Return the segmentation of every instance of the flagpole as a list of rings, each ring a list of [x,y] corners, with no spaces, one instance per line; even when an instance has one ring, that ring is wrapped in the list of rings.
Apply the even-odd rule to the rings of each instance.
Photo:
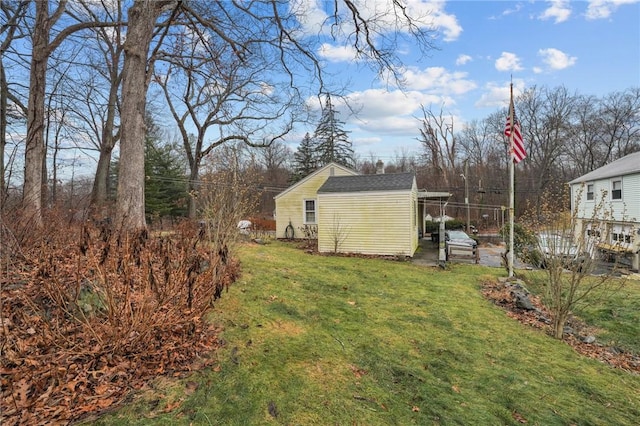
[[[508,277],[513,278],[514,250],[514,192],[515,170],[513,150],[514,150],[514,133],[513,129],[515,124],[514,120],[513,89],[513,82],[510,85],[510,103],[509,112],[511,127],[509,138],[509,163],[510,179],[509,202],[509,235],[508,268]]]

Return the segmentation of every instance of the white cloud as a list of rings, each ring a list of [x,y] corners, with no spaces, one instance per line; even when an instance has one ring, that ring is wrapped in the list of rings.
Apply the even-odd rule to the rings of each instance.
[[[415,90],[429,90],[433,93],[446,94],[453,94],[457,95],[466,93],[478,87],[474,81],[467,79],[468,74],[465,72],[450,72],[442,67],[429,67],[424,69],[420,69],[416,67],[407,67],[400,71],[407,88]]]
[[[301,25],[303,33],[310,35],[320,35],[323,31],[324,25],[328,17],[323,8],[323,5],[321,1],[298,0],[291,0],[289,3],[289,8],[292,14],[294,14]]]
[[[474,106],[478,108],[500,108],[508,106],[510,97],[510,83],[504,83],[488,82],[483,89],[483,93]],[[526,88],[524,80],[517,79],[513,81],[513,92],[515,97],[522,93]]]
[[[410,0],[407,4],[408,13],[415,14],[409,16],[429,16],[432,20],[432,26],[443,33],[445,41],[453,41],[458,39],[463,30],[457,20],[456,16],[446,12],[445,10],[446,2],[439,0],[428,1],[416,0]]]
[[[324,58],[332,62],[346,62],[355,61],[357,58],[357,51],[351,46],[334,46],[328,43],[323,43],[319,49],[318,53],[320,57]]]
[[[545,20],[550,19],[554,19],[556,23],[560,23],[566,21],[570,16],[572,12],[569,3],[569,1],[565,0],[549,0],[550,6],[540,15],[540,19]]]
[[[434,105],[439,108],[455,104],[451,97],[424,93],[416,90],[408,91],[377,89],[369,89],[362,91],[354,92],[348,95],[345,99],[332,97],[332,102],[340,114],[340,119],[345,121],[357,135],[363,132],[372,133],[376,135],[390,135],[410,138],[415,136],[418,132],[419,123],[415,117],[421,115],[420,109],[422,105],[429,107]],[[318,109],[318,98],[309,98],[308,104],[311,108]],[[344,102],[348,102],[348,107]]]
[[[540,49],[537,54],[542,57],[542,61],[552,70],[561,70],[573,66],[576,62],[578,58],[570,56],[563,52],[557,49],[553,48],[546,49]]]
[[[438,97],[413,90],[404,92],[399,90],[390,91],[382,89],[370,89],[352,93],[347,96],[347,100],[354,110],[358,112],[357,117],[352,118],[354,123],[360,122],[363,123],[383,119],[387,117],[411,115],[423,104],[440,98]]]
[[[456,60],[456,65],[464,65],[471,61],[472,61],[472,57],[468,55],[464,54],[460,54]]]
[[[499,71],[519,71],[523,69],[520,63],[520,60],[516,54],[508,52],[502,52],[501,56],[495,62],[495,68]]]
[[[505,9],[502,13],[503,16],[507,16],[513,14],[518,13],[523,7],[521,3],[516,3],[513,9]]]
[[[289,4],[289,9],[296,17],[304,33],[313,36],[323,34],[327,35],[329,31],[339,39],[346,39],[346,37],[354,34],[353,22],[350,11],[341,3],[337,3],[340,26],[331,27],[334,3],[321,0],[291,0]],[[435,30],[442,33],[445,41],[455,40],[460,36],[462,29],[455,16],[450,14],[445,11],[446,2],[439,0],[408,0],[405,5],[407,15],[411,17],[413,26],[426,30]],[[369,27],[372,32],[382,34],[397,31],[408,32],[408,26],[406,21],[403,17],[403,11],[398,8],[393,0],[354,0],[353,3],[357,8],[361,18],[369,21]]]
[[[622,5],[629,4],[634,4],[638,2],[638,0],[589,0],[588,2],[589,4],[585,15],[587,19],[591,20],[602,19],[606,19]]]

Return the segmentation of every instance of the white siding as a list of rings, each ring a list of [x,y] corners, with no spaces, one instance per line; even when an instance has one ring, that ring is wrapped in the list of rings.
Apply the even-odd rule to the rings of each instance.
[[[628,175],[623,177],[623,200],[626,206],[627,214],[628,218],[632,221],[640,223],[640,173],[633,175]]]
[[[640,173],[638,174],[628,175],[616,178],[605,179],[579,184],[572,185],[572,207],[578,209],[577,213],[577,217],[586,219],[594,217],[594,210],[597,205],[604,197],[606,210],[611,212],[613,220],[625,222],[640,222]],[[622,200],[611,200],[611,182],[618,179],[622,180]],[[587,184],[594,184],[594,200],[587,200]]]
[[[577,237],[586,237],[594,246],[596,242],[613,243],[614,232],[632,235],[632,244],[623,243],[622,246],[627,247],[635,246],[632,252],[636,252],[640,242],[638,236],[638,229],[640,229],[640,173],[623,176],[592,181],[584,184],[573,184],[571,188],[572,192],[572,209],[577,209],[576,215],[580,223],[576,228]],[[622,200],[611,200],[611,187],[614,180],[622,180]],[[589,228],[602,219],[606,219],[606,223],[598,226],[602,238],[596,239],[587,236]],[[594,200],[586,200],[586,184],[594,184]],[[595,212],[598,203],[602,201],[604,196],[604,211]],[[593,250],[588,250],[593,253]]]
[[[417,193],[415,189],[409,191],[342,193],[328,193],[318,194],[319,217],[318,246],[320,252],[334,252],[336,238],[340,240],[337,252],[379,255],[392,255],[413,256],[417,245],[417,229],[415,223]]]

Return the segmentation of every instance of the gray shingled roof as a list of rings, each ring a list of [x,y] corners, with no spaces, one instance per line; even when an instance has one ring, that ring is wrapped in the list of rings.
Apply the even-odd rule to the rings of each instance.
[[[573,184],[578,183],[620,176],[637,173],[640,173],[640,152],[636,152],[628,155],[603,166],[588,173],[569,182],[569,184]]]
[[[398,173],[396,174],[378,174],[347,176],[332,176],[328,178],[322,186],[318,189],[318,193],[341,193],[354,192],[377,191],[411,190],[414,180],[414,173]]]

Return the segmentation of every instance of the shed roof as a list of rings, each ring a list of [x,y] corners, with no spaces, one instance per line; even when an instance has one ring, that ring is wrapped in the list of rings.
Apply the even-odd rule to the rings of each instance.
[[[318,193],[341,193],[356,192],[379,191],[388,191],[411,190],[414,183],[414,173],[398,173],[396,174],[377,174],[346,176],[332,176],[328,178],[322,186],[318,189]]]
[[[275,196],[274,199],[277,199],[301,186],[311,179],[325,170],[333,168],[339,168],[348,173],[355,174],[356,176],[357,172],[347,167],[334,162],[332,162],[319,168],[315,171],[301,180],[294,184]]]
[[[640,173],[640,152],[636,152],[628,155],[603,166],[588,173],[569,182],[569,184],[573,184],[596,180],[620,176],[637,173]]]

